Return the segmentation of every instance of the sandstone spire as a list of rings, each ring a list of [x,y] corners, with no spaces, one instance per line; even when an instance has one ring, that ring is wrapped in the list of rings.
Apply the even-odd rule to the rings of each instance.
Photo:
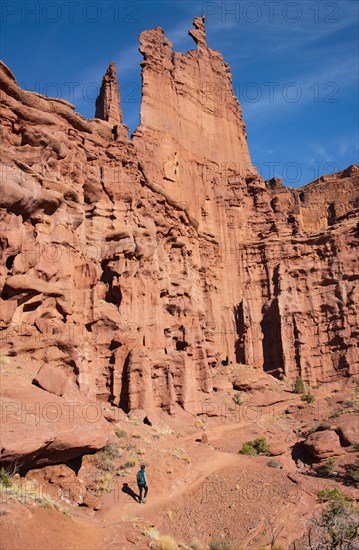
[[[196,29],[189,29],[188,34],[193,38],[197,45],[199,49],[202,47],[208,48],[206,39],[206,35],[204,21],[205,23],[205,17],[203,16],[201,17],[195,17],[193,20],[193,25]]]
[[[109,66],[103,78],[99,95],[96,101],[96,108],[95,117],[109,122],[113,124],[117,124],[122,123],[122,112],[120,106],[120,95],[118,82],[116,72],[116,67],[115,62],[110,62]]]

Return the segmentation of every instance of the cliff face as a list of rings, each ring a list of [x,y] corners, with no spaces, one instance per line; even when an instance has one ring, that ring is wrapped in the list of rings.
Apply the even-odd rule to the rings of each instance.
[[[196,18],[191,32],[198,49],[184,54],[175,53],[160,28],[140,34],[140,50],[144,56],[141,122],[131,142],[122,123],[115,66],[109,65],[96,106],[96,119],[87,120],[75,113],[71,104],[20,90],[10,70],[1,65],[2,175],[0,204],[1,254],[1,356],[34,374],[45,362],[66,373],[73,391],[117,405],[125,409],[161,407],[171,413],[177,404],[195,413],[212,390],[212,374],[220,362],[238,361],[292,380],[300,374],[310,383],[359,372],[355,345],[357,256],[355,247],[357,195],[359,168],[354,166],[295,190],[284,188],[279,180],[263,181],[251,164],[240,106],[232,91],[230,72],[221,55],[207,47],[203,18]]]

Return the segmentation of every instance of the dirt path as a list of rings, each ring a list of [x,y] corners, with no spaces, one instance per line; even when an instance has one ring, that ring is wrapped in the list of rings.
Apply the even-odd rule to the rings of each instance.
[[[220,452],[208,446],[197,444],[191,453],[192,461],[190,469],[186,469],[182,477],[175,480],[169,488],[159,487],[153,488],[154,494],[151,493],[151,484],[149,484],[149,498],[147,504],[140,504],[134,500],[132,496],[125,493],[117,496],[117,503],[111,496],[105,501],[103,509],[97,514],[97,518],[104,525],[106,534],[104,541],[104,548],[120,548],[123,543],[123,521],[134,520],[139,517],[144,521],[155,524],[159,514],[176,507],[183,497],[191,491],[197,488],[211,475],[221,470],[239,463],[241,459],[238,454]],[[233,431],[253,424],[253,421],[242,421],[213,426],[205,430],[211,441],[220,438],[223,433]],[[195,441],[196,433],[183,437],[184,441]],[[131,484],[132,489],[137,493],[137,487]]]

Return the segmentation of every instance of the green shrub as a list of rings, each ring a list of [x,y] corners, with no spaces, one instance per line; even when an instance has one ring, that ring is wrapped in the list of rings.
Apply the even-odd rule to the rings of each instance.
[[[244,443],[242,447],[238,453],[248,455],[253,455],[253,456],[262,454],[263,455],[268,455],[269,453],[270,447],[268,443],[265,438],[257,438],[257,439]]]
[[[345,496],[339,489],[335,488],[331,489],[324,489],[319,491],[318,494],[319,499],[323,502],[339,502],[343,503],[348,502],[347,498]]]
[[[293,391],[294,393],[301,394],[305,393],[305,387],[304,382],[301,376],[298,376],[294,384]]]
[[[241,454],[246,455],[250,455],[254,456],[258,454],[253,446],[252,442],[247,442],[246,444],[245,442],[239,452]]]
[[[320,465],[315,468],[316,473],[321,477],[329,477],[331,476],[336,465],[336,459],[334,458],[328,458],[325,462],[325,463]]]
[[[356,468],[349,469],[348,474],[351,479],[356,482],[359,482],[359,467],[354,467]]]
[[[240,405],[242,404],[241,397],[241,392],[237,392],[233,397],[234,398],[232,398],[234,402],[236,405]]]
[[[316,400],[315,399],[314,395],[308,392],[308,393],[303,394],[301,397],[301,399],[303,402],[312,403]]]
[[[310,521],[310,548],[321,550],[322,549],[350,550],[357,547],[358,537],[359,510],[354,507],[338,489],[326,489],[318,493],[319,498],[327,504],[320,517],[313,516]]]

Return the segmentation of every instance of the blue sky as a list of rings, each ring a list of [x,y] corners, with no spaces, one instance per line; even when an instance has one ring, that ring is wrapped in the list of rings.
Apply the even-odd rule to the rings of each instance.
[[[102,77],[110,60],[116,61],[125,123],[134,131],[139,121],[141,78],[140,64],[142,57],[138,51],[138,34],[143,30],[161,25],[177,52],[195,48],[193,40],[186,34],[195,15],[206,15],[207,40],[210,47],[219,50],[231,67],[235,92],[241,103],[247,128],[251,157],[266,180],[275,174],[283,178],[285,184],[293,186],[303,185],[322,174],[339,170],[359,161],[358,134],[359,117],[358,98],[358,37],[359,3],[354,0],[339,0],[335,2],[308,0],[293,2],[284,0],[215,2],[205,1],[118,1],[114,0],[14,1],[1,0],[1,57],[14,73],[20,85],[27,89],[68,100],[74,103],[78,112],[87,117],[94,116],[94,104]]]

